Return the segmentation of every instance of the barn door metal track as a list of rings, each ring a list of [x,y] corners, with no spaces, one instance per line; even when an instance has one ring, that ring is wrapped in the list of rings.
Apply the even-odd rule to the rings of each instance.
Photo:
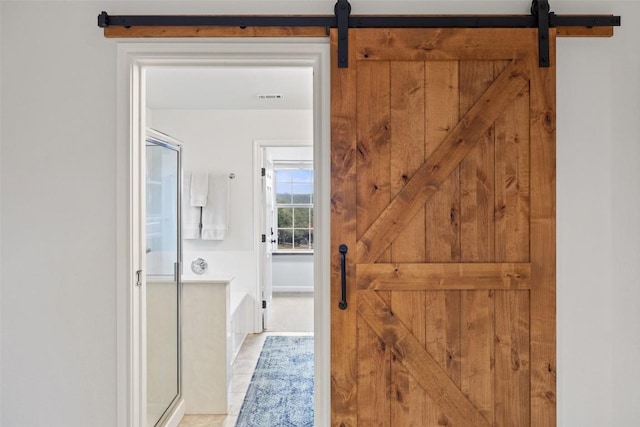
[[[98,26],[102,28],[113,26],[131,27],[138,26],[225,26],[245,28],[250,27],[323,27],[327,29],[338,28],[338,67],[343,68],[348,67],[348,28],[538,28],[539,38],[539,66],[550,67],[549,42],[549,28],[562,27],[612,27],[621,25],[621,16],[603,15],[556,15],[550,11],[549,0],[533,0],[530,15],[473,15],[385,16],[381,15],[367,16],[351,15],[351,4],[346,0],[337,0],[334,9],[334,15],[292,16],[208,15],[126,15],[112,16],[103,11],[98,17]]]

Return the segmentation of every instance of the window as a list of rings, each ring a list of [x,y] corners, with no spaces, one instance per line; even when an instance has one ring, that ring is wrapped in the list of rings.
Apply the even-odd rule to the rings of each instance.
[[[274,166],[275,178],[277,246],[276,251],[308,252],[313,250],[313,172],[311,163],[284,164],[275,162]]]

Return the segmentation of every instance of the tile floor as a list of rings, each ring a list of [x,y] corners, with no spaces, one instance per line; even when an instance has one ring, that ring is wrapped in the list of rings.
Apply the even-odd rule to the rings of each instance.
[[[313,335],[313,294],[304,293],[289,293],[285,294],[274,294],[271,320],[269,329],[266,333],[248,335],[244,342],[232,367],[230,410],[228,415],[185,415],[179,426],[184,427],[234,427],[255,367],[267,335]]]

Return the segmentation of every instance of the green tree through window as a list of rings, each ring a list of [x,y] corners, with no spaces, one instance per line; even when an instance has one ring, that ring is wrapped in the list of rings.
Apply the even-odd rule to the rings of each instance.
[[[275,177],[277,224],[277,251],[313,251],[313,171],[310,164],[284,165],[275,164]]]

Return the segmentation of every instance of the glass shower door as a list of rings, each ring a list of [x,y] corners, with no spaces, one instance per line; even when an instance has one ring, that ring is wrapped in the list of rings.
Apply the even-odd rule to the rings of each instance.
[[[180,147],[148,137],[146,142],[146,301],[147,423],[147,427],[160,426],[180,397],[180,368],[180,284],[179,264],[181,256],[180,235]]]

